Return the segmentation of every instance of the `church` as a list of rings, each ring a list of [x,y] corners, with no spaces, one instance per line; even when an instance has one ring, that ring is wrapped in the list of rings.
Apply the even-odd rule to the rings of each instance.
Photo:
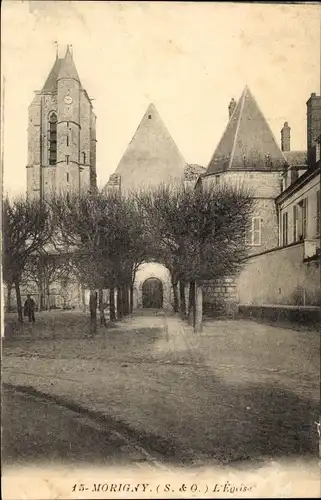
[[[250,89],[246,86],[238,101],[232,100],[227,106],[227,120],[226,127],[207,167],[194,164],[187,164],[153,103],[149,105],[121,160],[103,190],[117,190],[125,195],[132,190],[156,186],[162,183],[189,183],[193,185],[226,182],[241,184],[252,188],[255,201],[255,211],[247,241],[249,255],[240,276],[228,276],[216,283],[204,283],[204,312],[209,315],[220,314],[234,314],[238,309],[288,306],[317,307],[321,305],[320,281],[320,170],[321,97],[313,93],[307,102],[307,151],[291,151],[291,130],[287,121],[282,128],[280,145],[274,136],[266,119]],[[67,47],[65,57],[56,59],[42,90],[36,93],[29,108],[28,139],[27,197],[47,198],[53,190],[91,192],[97,189],[96,170],[96,119],[91,100],[82,85],[74,62],[71,48]],[[134,307],[172,307],[173,301],[170,273],[162,264],[145,262],[138,270],[134,287]],[[64,305],[77,308],[83,303],[83,293],[78,286],[70,286]],[[62,307],[61,289],[53,287],[50,299],[51,307]],[[158,303],[154,303],[150,295],[158,287]]]
[[[58,191],[62,188],[66,191],[88,191],[96,189],[96,119],[91,101],[86,90],[82,87],[69,45],[64,58],[57,57],[49,74],[41,90],[36,92],[33,100],[29,107],[28,130],[27,196],[32,197],[47,198],[53,190]]]

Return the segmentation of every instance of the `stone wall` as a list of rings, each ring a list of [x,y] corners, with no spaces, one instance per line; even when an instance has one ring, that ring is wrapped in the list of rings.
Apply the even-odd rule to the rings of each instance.
[[[81,287],[79,283],[73,280],[63,285],[61,282],[55,282],[50,285],[50,293],[49,297],[45,294],[43,298],[43,309],[79,309],[83,307],[83,300]],[[38,310],[40,298],[36,283],[29,281],[31,282],[21,284],[20,289],[21,291],[22,305],[26,299],[28,294],[33,298],[36,304],[36,309]],[[11,294],[10,309],[14,311],[17,307],[16,296],[14,287],[12,287]],[[7,310],[7,294],[8,296],[7,286],[3,283],[3,291],[5,310]]]
[[[261,221],[261,241],[259,245],[248,246],[249,254],[255,253],[273,248],[278,245],[278,224],[277,211],[275,199],[281,192],[281,173],[278,171],[265,172],[265,171],[228,171],[202,178],[202,184],[204,188],[211,183],[232,185],[249,191],[254,199],[253,210],[253,217],[259,217]]]
[[[321,305],[320,268],[320,261],[316,260],[304,261],[304,243],[300,242],[283,248],[278,248],[274,250],[249,258],[237,281],[237,295],[239,304],[244,305],[271,305],[275,304],[286,305]]]
[[[234,316],[237,311],[237,303],[236,280],[234,277],[226,277],[216,280],[210,280],[203,283],[203,305],[204,315],[209,316],[218,316],[222,315],[229,316]]]

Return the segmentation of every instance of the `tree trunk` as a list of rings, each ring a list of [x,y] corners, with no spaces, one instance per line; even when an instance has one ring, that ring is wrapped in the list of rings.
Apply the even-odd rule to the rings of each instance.
[[[122,319],[123,315],[123,311],[122,296],[122,287],[120,286],[118,287],[117,288],[117,317],[119,320]]]
[[[85,290],[82,286],[81,292],[82,300],[82,308],[84,312],[86,311],[86,307],[85,294]]]
[[[133,311],[133,302],[134,288],[132,284],[130,287],[130,312],[132,315]]]
[[[16,297],[17,306],[18,318],[19,323],[22,324],[23,322],[23,312],[22,308],[21,295],[19,279],[15,279],[14,283],[15,287]]]
[[[7,283],[7,302],[6,306],[7,312],[10,312],[11,310],[11,299],[12,287],[12,283]]]
[[[172,283],[173,293],[174,301],[173,308],[175,313],[177,313],[179,310],[179,303],[178,292],[178,288],[177,283],[173,284]]]
[[[101,289],[99,289],[99,304],[100,320],[100,324],[104,326],[108,326],[107,325],[104,312],[103,291],[102,289]]]
[[[50,284],[48,281],[47,286],[47,310],[50,311]]]
[[[195,327],[195,281],[191,281],[190,283],[189,292],[189,301],[188,318],[188,322],[191,326]]]
[[[97,292],[94,290],[90,290],[90,298],[89,302],[90,314],[91,323],[94,324],[96,324],[97,314]]]
[[[202,331],[202,327],[203,307],[203,290],[201,285],[200,284],[196,284],[196,288],[195,307],[195,320],[194,329],[195,333],[201,333]]]
[[[126,293],[127,309],[127,314],[129,315],[131,311],[130,310],[130,286],[128,283],[126,286]]]
[[[38,312],[42,311],[41,310],[42,300],[42,289],[41,282],[38,286]]]
[[[110,321],[115,322],[116,320],[115,301],[115,291],[114,287],[110,287],[110,296],[109,300],[110,304]]]
[[[129,313],[129,302],[128,287],[127,285],[123,285],[122,289],[123,297],[123,311],[124,315],[128,315]]]
[[[180,301],[180,314],[182,319],[184,319],[186,316],[186,308],[185,289],[185,282],[182,280],[180,280],[179,283]]]

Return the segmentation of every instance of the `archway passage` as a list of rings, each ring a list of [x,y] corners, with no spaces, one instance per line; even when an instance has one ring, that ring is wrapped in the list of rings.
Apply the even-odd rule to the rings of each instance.
[[[160,309],[163,308],[163,284],[159,279],[155,278],[149,278],[144,281],[142,288],[142,304],[143,308],[156,308]]]

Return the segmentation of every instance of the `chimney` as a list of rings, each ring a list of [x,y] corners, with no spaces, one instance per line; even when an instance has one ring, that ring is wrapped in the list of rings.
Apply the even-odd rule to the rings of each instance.
[[[290,141],[291,129],[288,124],[288,122],[285,122],[283,127],[281,130],[281,150],[284,151],[290,151]]]
[[[234,111],[236,106],[236,102],[234,98],[232,98],[228,107],[229,117],[230,119]]]
[[[316,93],[312,93],[311,96],[307,102],[307,150],[308,162],[309,166],[315,164],[316,146],[316,140],[321,133],[321,97],[316,95]]]

